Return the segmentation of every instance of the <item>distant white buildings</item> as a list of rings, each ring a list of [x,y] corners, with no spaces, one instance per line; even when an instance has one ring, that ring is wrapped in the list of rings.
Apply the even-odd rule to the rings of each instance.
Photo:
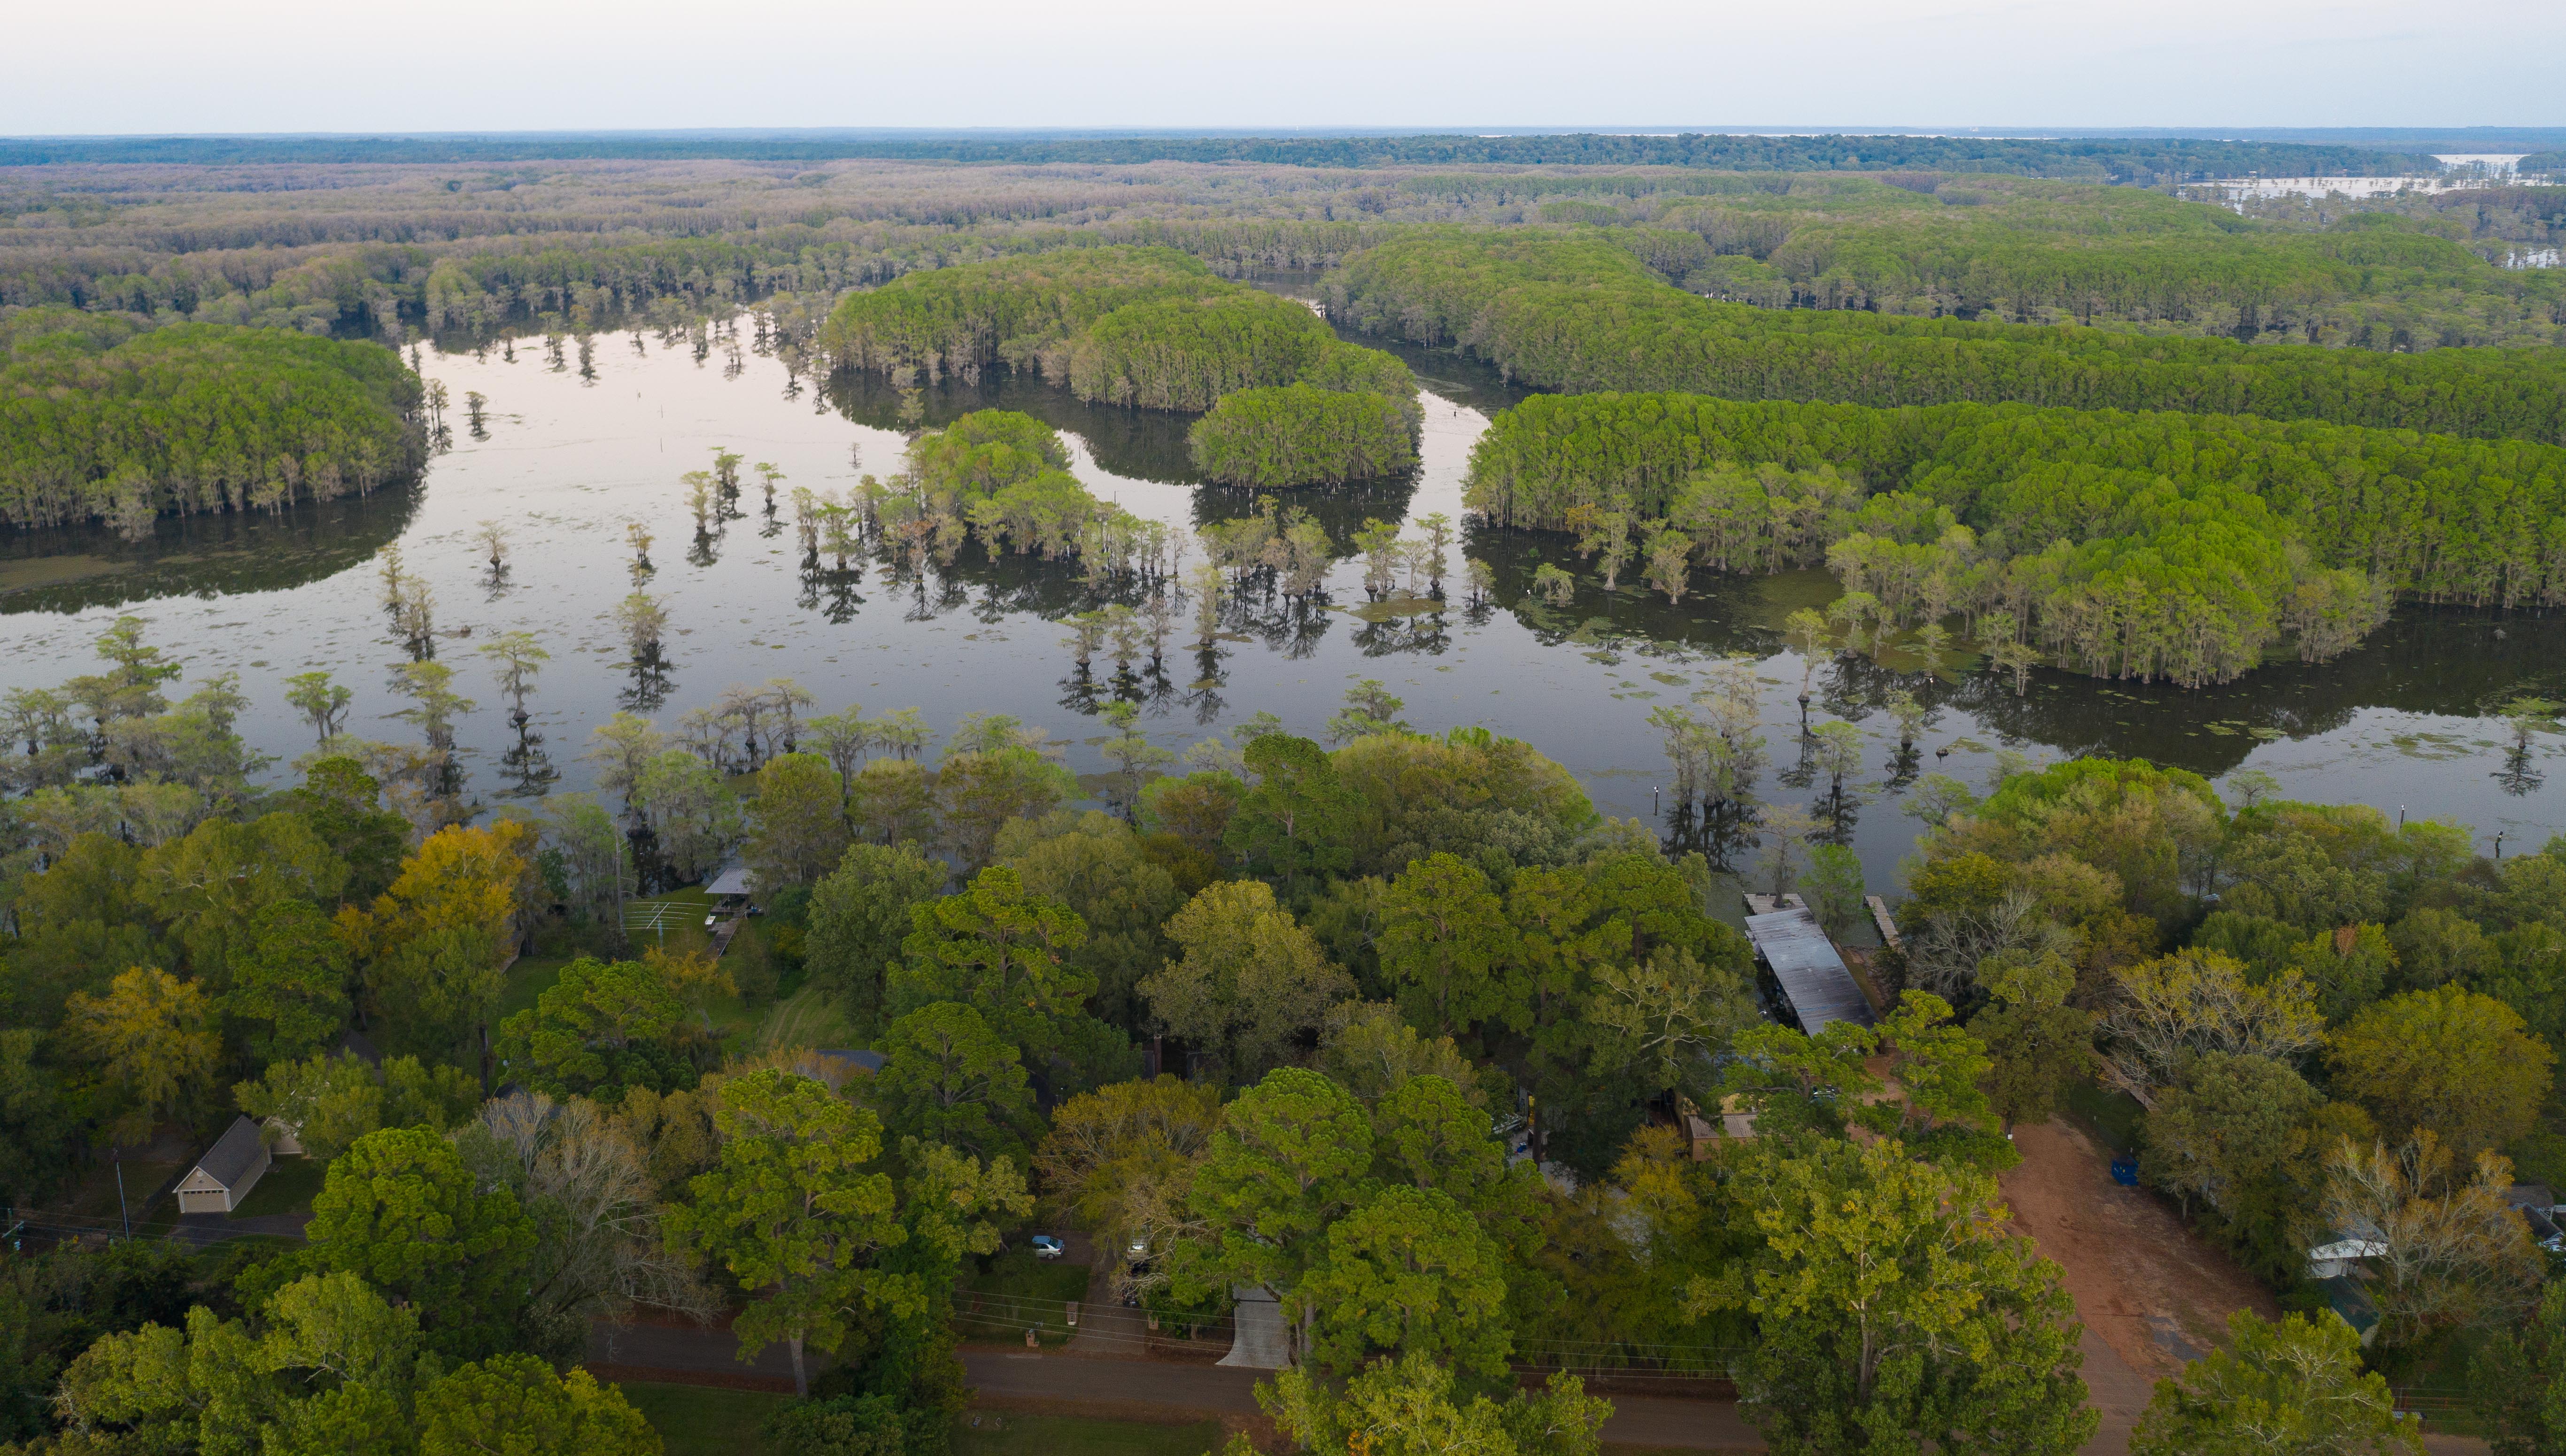
[[[2322,196],[2338,194],[2359,199],[2407,192],[2427,194],[2502,185],[2547,185],[2545,177],[2522,177],[2516,168],[2526,153],[2456,153],[2434,155],[2443,168],[2440,175],[2254,177],[2221,178],[2188,185],[2233,204],[2247,198],[2274,198],[2291,195]],[[2550,264],[2526,264],[2513,266],[2554,266]]]

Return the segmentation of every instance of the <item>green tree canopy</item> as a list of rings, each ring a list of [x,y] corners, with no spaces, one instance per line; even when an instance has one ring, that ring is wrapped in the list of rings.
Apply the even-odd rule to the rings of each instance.
[[[354,1274],[417,1312],[428,1346],[451,1358],[475,1358],[511,1347],[525,1295],[523,1276],[531,1253],[534,1227],[511,1191],[482,1191],[454,1149],[437,1132],[398,1126],[361,1135],[329,1167],[322,1189],[315,1197],[302,1261],[317,1272]]]
[[[1315,937],[1278,904],[1270,886],[1258,881],[1226,881],[1207,886],[1166,920],[1165,933],[1182,955],[1142,980],[1140,989],[1156,1021],[1189,1046],[1215,1055],[1228,1078],[1248,1082],[1295,1058],[1303,1039],[1315,1033],[1330,1007],[1353,992],[1353,980],[1327,960]]]
[[[1057,1022],[1079,1014],[1095,980],[1069,963],[1068,956],[1086,942],[1085,922],[1056,900],[1029,892],[1017,871],[1000,865],[981,870],[961,892],[916,906],[911,913],[911,931],[901,944],[906,962],[891,974],[889,1011],[897,1016],[940,1001],[972,1005],[1003,1036],[1021,1049],[1038,1052],[1055,1044]]]
[[[869,1092],[890,1133],[948,1145],[983,1159],[1008,1158],[1023,1166],[1027,1136],[1039,1121],[1017,1048],[999,1036],[974,1007],[954,1001],[925,1005],[894,1022],[880,1043],[887,1057]]]
[[[1696,1312],[1741,1307],[1758,1321],[1759,1339],[1739,1368],[1740,1402],[1777,1452],[1857,1453],[1890,1446],[2068,1454],[2082,1447],[2099,1418],[2085,1403],[2072,1303],[2059,1285],[2059,1272],[2008,1229],[1991,1177],[1915,1158],[1895,1140],[1760,1147],[1740,1168],[1734,1197],[1764,1244],[1744,1266],[1694,1284],[1687,1298]]]
[[[2350,1327],[2320,1311],[2313,1319],[2294,1314],[2269,1324],[2248,1310],[2229,1316],[2230,1345],[2188,1362],[2179,1378],[2158,1381],[2154,1398],[2131,1436],[2133,1456],[2331,1456],[2365,1453],[2374,1456],[2423,1451],[2421,1422],[2399,1419],[2394,1396],[2383,1376],[2363,1369],[2358,1337]]]
[[[658,1456],[663,1444],[643,1416],[630,1405],[618,1387],[601,1384],[582,1367],[559,1376],[542,1360],[526,1354],[503,1354],[458,1368],[421,1392],[418,1403],[420,1456],[475,1456],[487,1452],[504,1452],[511,1456]]]
[[[2554,1054],[2528,1032],[2519,1015],[2497,1000],[2453,985],[2433,991],[2408,993],[2376,1004],[2330,1037],[2327,1055],[2339,1092],[2367,1105],[2392,1137],[2429,1129],[2461,1154],[2500,1146],[2529,1130],[2549,1087]]]
[[[1511,1340],[1503,1313],[1507,1285],[1504,1253],[1463,1206],[1436,1188],[1396,1187],[1384,1190],[1329,1226],[1324,1251],[1293,1292],[1288,1309],[1309,1321],[1312,1359],[1339,1374],[1351,1373],[1381,1354],[1420,1350],[1492,1379],[1503,1374]]]
[[[1379,947],[1383,976],[1398,988],[1403,1010],[1411,1022],[1430,1032],[1455,1036],[1489,1023],[1520,1031],[1529,1021],[1530,985],[1520,969],[1502,900],[1479,870],[1446,852],[1411,864],[1391,885]]]
[[[712,1259],[730,1272],[745,1292],[762,1295],[734,1323],[744,1357],[780,1338],[792,1349],[797,1393],[808,1394],[803,1344],[834,1351],[847,1336],[858,1305],[882,1303],[886,1292],[870,1289],[868,1274],[873,1255],[908,1237],[896,1216],[896,1194],[889,1174],[869,1168],[882,1151],[880,1121],[810,1078],[770,1069],[747,1073],[722,1084],[713,1119],[722,1139],[717,1164],[691,1181],[692,1202],[670,1206],[664,1223],[672,1245]]]
[[[836,869],[815,884],[808,909],[806,964],[812,977],[846,996],[861,1028],[878,1024],[884,1008],[887,974],[900,957],[903,940],[915,929],[911,911],[938,898],[950,871],[911,845],[886,846],[866,844],[849,847]]]

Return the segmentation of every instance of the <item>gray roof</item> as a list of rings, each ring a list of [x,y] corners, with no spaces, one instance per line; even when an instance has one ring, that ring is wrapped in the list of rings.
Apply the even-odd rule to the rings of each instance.
[[[745,868],[734,866],[722,870],[705,885],[706,894],[714,897],[737,896],[747,896],[752,892],[748,872]]]
[[[1745,918],[1747,935],[1779,984],[1804,1032],[1814,1037],[1827,1025],[1841,1021],[1867,1027],[1876,1024],[1870,1004],[1812,912],[1804,907],[1791,907]]]
[[[240,1115],[197,1163],[196,1167],[227,1189],[235,1188],[259,1163],[264,1151],[259,1125],[246,1115]]]

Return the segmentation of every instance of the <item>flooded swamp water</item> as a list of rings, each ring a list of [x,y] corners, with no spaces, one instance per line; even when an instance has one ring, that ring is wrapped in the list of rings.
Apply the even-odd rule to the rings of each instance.
[[[1725,656],[1754,658],[1770,758],[1757,797],[1824,807],[1826,783],[1799,760],[1801,663],[1779,637],[1784,615],[1837,595],[1822,572],[1740,580],[1702,576],[1678,606],[1630,577],[1609,593],[1566,538],[1461,525],[1445,569],[1450,602],[1369,606],[1350,536],[1368,520],[1463,519],[1460,485],[1472,441],[1517,392],[1452,355],[1406,354],[1426,388],[1422,464],[1411,477],[1298,495],[1340,547],[1327,606],[1236,604],[1215,652],[1170,651],[1162,670],[1076,669],[1061,617],[1101,605],[1075,567],[963,548],[949,569],[812,572],[800,561],[788,504],[766,517],[751,473],[737,519],[696,543],[680,479],[723,446],[782,469],[785,486],[832,490],[899,468],[898,396],[877,383],[844,377],[821,389],[731,339],[711,348],[601,335],[586,370],[548,358],[538,344],[422,357],[424,375],[488,400],[481,430],[449,405],[453,441],[416,485],[277,516],[165,520],[138,545],[90,529],[0,536],[0,687],[51,686],[95,667],[92,640],[128,611],[196,677],[234,671],[252,704],[243,726],[258,747],[291,760],[312,738],[284,696],[287,676],[324,667],[357,691],[350,732],[399,740],[393,669],[406,658],[383,609],[375,554],[391,544],[433,591],[440,656],[478,705],[458,730],[471,793],[484,801],[589,787],[588,731],[621,706],[650,708],[664,726],[733,685],[796,678],[826,711],[917,709],[940,731],[969,711],[1008,713],[1068,741],[1074,770],[1100,772],[1098,708],[1118,695],[1138,701],[1153,739],[1177,749],[1263,710],[1315,737],[1357,680],[1380,678],[1423,732],[1473,724],[1526,739],[1576,772],[1603,812],[1677,829],[1654,706],[1685,702]],[[1999,756],[2140,755],[2218,779],[2245,768],[2270,773],[2287,796],[2449,820],[2525,849],[2566,828],[2556,736],[2517,754],[2494,707],[2519,695],[2566,698],[2566,619],[2410,606],[2359,649],[2328,665],[2272,662],[2235,684],[2189,691],[2036,670],[2024,696],[1968,653],[1830,660],[1814,668],[1809,722],[1850,721],[1866,735],[1865,768],[1848,786],[1843,825],[1877,891],[1890,891],[1919,825],[1900,810],[1919,776],[1939,771],[1981,788]],[[926,425],[978,407],[1023,408],[1061,428],[1088,488],[1136,513],[1188,529],[1255,510],[1248,495],[1195,483],[1184,452],[1185,418],[1080,404],[1063,391],[1004,374],[926,391]],[[657,536],[650,589],[672,615],[664,698],[640,692],[611,609],[630,590],[628,520]],[[538,752],[523,757],[478,643],[512,629],[533,632],[551,651],[530,703]],[[1903,687],[1932,709],[1914,752],[1901,753],[1884,697]],[[1578,577],[1565,607],[1530,597],[1531,576],[1546,561]],[[474,539],[484,520],[507,530],[509,567],[494,575]],[[1464,558],[1495,569],[1493,601],[1464,606]]]

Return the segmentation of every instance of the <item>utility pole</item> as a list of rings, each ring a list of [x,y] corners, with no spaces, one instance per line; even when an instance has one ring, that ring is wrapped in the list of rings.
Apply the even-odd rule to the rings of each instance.
[[[115,1167],[120,1203],[120,1215],[126,1237],[130,1238],[129,1212],[127,1206],[125,1184],[122,1176],[121,1149],[112,1149],[112,1161]]]

